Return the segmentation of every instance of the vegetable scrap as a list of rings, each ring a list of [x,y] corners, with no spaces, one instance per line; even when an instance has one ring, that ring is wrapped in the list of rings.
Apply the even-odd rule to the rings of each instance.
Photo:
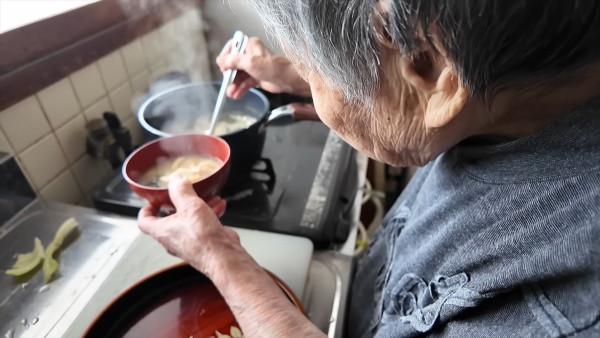
[[[42,269],[44,274],[44,281],[46,284],[50,282],[53,274],[58,270],[59,265],[58,261],[53,258],[53,255],[58,248],[63,244],[65,238],[76,228],[78,224],[75,218],[69,218],[60,226],[55,235],[53,240],[48,246],[45,251],[40,239],[36,237],[34,240],[34,248],[32,252],[24,254],[19,254],[17,257],[17,261],[12,267],[12,268],[6,271],[6,275],[20,276],[28,273],[33,270],[43,261]]]
[[[67,235],[77,227],[78,223],[74,218],[70,218],[63,223],[60,227],[55,235],[54,240],[50,243],[45,252],[45,257],[43,265],[44,280],[46,284],[50,281],[53,274],[57,271],[59,264],[56,260],[52,257],[54,253],[62,244]]]
[[[40,239],[36,237],[34,240],[34,248],[32,252],[24,254],[19,254],[17,257],[17,261],[12,267],[12,268],[6,271],[6,275],[20,276],[25,274],[37,267],[44,257],[44,249]]]

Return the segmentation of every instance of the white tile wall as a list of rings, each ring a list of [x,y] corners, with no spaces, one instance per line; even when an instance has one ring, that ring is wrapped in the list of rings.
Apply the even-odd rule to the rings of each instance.
[[[194,80],[210,80],[208,69],[213,61],[208,59],[208,54],[203,36],[198,34],[202,27],[198,12],[190,12],[102,58],[0,113],[0,151],[12,153],[39,196],[46,200],[67,203],[76,203],[91,206],[90,192],[97,183],[104,179],[111,170],[106,160],[93,158],[85,153],[86,123],[92,118],[101,118],[104,111],[116,112],[121,119],[124,126],[130,129],[134,144],[138,145],[145,141],[145,135],[135,116],[140,97],[145,94],[152,79],[168,71],[179,70],[203,74]],[[183,57],[185,53],[196,56],[193,62]],[[192,44],[186,37],[197,36]],[[166,37],[176,37],[167,41]]]
[[[192,62],[195,57],[193,50],[189,49],[178,48],[174,48],[169,54],[166,59],[167,63],[167,67],[176,69],[181,71],[187,69]]]
[[[82,107],[86,108],[96,101],[100,98],[106,95],[106,91],[97,63],[94,63],[70,75],[70,77]]]
[[[95,185],[99,183],[109,173],[106,162],[102,159],[98,159],[87,156],[84,156],[76,163],[71,167],[74,173],[78,183],[83,190],[84,194],[89,194]]]
[[[86,138],[86,133],[85,126],[86,120],[83,114],[78,115],[55,132],[61,146],[68,161],[71,165],[84,155],[86,150],[86,145],[84,141]]]
[[[159,28],[159,30],[163,44],[163,48],[170,51],[172,48],[177,46],[177,41],[181,35],[181,32],[177,32],[174,25],[168,23]]]
[[[162,36],[160,31],[156,30],[147,34],[141,38],[142,43],[146,58],[148,64],[152,64],[165,56],[166,51],[162,43]]]
[[[103,118],[103,113],[108,111],[109,112],[115,111],[108,97],[102,97],[102,98],[84,111],[84,114],[87,121],[89,121],[92,119]]]
[[[181,20],[173,20],[166,24],[165,24],[171,31],[178,39],[175,39],[176,42],[181,42],[178,44],[182,45],[184,42],[189,43],[189,37],[191,34],[190,30],[191,30],[190,24],[188,18],[184,15]]]
[[[126,82],[128,78],[126,70],[124,61],[122,55],[119,51],[116,51],[99,60],[98,63],[100,68],[101,74],[107,89],[110,91],[114,89],[118,86]]]
[[[207,55],[207,51],[210,51],[204,36],[207,27],[202,23],[202,14],[200,10],[193,10],[185,14],[184,18],[187,20],[189,29],[189,39],[191,42],[192,49],[184,49],[182,52],[193,55],[192,59],[188,60],[190,63],[188,67],[190,75],[193,81],[209,81],[213,79],[212,74],[212,65],[215,64],[214,59]],[[221,78],[220,74],[218,74],[218,78]],[[209,5],[205,2],[204,6]]]
[[[20,152],[49,133],[51,129],[46,117],[43,112],[38,102],[36,97],[32,96],[7,109],[0,113],[0,126],[16,152]]]
[[[202,21],[202,12],[199,10],[194,9],[196,10],[191,10],[187,12],[184,16],[185,20],[187,20],[191,35],[199,34],[206,29],[206,28]],[[202,40],[204,40],[203,37]]]
[[[134,95],[136,93],[143,93],[147,92],[150,81],[150,73],[148,70],[144,70],[138,75],[131,79],[131,83],[134,91]]]
[[[79,188],[72,172],[70,169],[65,171],[52,181],[44,188],[40,192],[41,197],[47,200],[71,204],[75,204],[81,200],[82,196],[80,188]]]
[[[36,188],[40,190],[47,185],[50,181],[58,176],[61,172],[67,168],[67,161],[57,140],[55,134],[48,134],[47,136],[24,151],[20,155],[24,168],[30,175]]]
[[[4,134],[0,129],[0,152],[13,153],[14,151],[12,147]]]
[[[124,57],[127,70],[130,77],[134,77],[147,68],[147,64],[146,59],[142,45],[139,39],[137,39],[122,48],[121,51]]]
[[[130,118],[132,113],[131,108],[131,101],[133,97],[133,93],[129,81],[118,88],[109,95],[111,103],[114,108],[114,112],[118,115],[121,120],[124,120]]]
[[[152,80],[156,79],[159,76],[169,71],[169,62],[165,59],[163,59],[158,61],[150,67],[150,71],[151,77]]]
[[[68,77],[60,81],[41,91],[37,95],[44,111],[52,127],[56,128],[62,125],[72,117],[81,112],[81,110],[74,91]]]

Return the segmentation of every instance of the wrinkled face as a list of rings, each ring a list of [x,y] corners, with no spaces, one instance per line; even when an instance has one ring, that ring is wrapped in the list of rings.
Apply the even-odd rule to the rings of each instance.
[[[401,77],[395,58],[400,56],[393,56],[387,60],[382,59],[383,70],[380,88],[376,95],[373,107],[368,107],[353,105],[347,102],[341,92],[330,87],[318,74],[308,73],[298,66],[299,71],[310,84],[315,107],[322,121],[341,136],[344,140],[358,150],[377,160],[394,166],[423,165],[433,159],[437,154],[432,152],[431,145],[435,133],[424,126],[424,111],[427,104],[426,95],[411,85]]]

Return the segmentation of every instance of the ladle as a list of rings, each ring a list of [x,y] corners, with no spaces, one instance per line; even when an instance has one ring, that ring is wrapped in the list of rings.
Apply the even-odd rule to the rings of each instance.
[[[233,81],[237,72],[237,69],[228,69],[224,74],[223,79],[217,99],[211,120],[210,127],[208,134],[211,135],[214,133],[215,126],[226,99],[226,91],[228,87]],[[235,32],[231,41],[231,53],[243,53],[245,49],[248,39],[247,35],[239,30]]]

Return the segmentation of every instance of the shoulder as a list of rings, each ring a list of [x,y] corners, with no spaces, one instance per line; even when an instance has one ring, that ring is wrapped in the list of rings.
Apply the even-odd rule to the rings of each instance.
[[[431,232],[436,243],[427,251],[423,251],[428,242],[419,243],[416,247],[420,254],[414,257],[400,249],[401,257],[413,262],[399,272],[398,278],[391,278],[385,287],[382,318],[378,336],[389,337],[423,334],[457,337],[470,335],[511,337],[532,336],[599,336],[600,296],[600,189],[583,183],[595,181],[598,176],[548,183],[524,184],[525,188],[508,195],[502,206],[510,204],[515,207],[499,207],[488,217],[479,218],[471,211],[471,218],[461,218],[462,222],[443,222],[443,227]],[[432,262],[427,269],[416,269],[418,259]],[[426,234],[427,226],[415,227],[415,233]],[[489,209],[470,206],[470,210],[476,210],[483,215]],[[397,208],[396,219],[402,212],[403,208]],[[445,230],[454,235],[443,236]],[[411,246],[405,240],[402,246]]]
[[[417,303],[402,315],[382,323],[377,333],[377,337],[398,337],[420,335],[435,337],[567,337],[571,336],[584,337],[600,337],[600,303],[594,294],[600,287],[597,273],[593,282],[581,282],[575,275],[556,283],[567,285],[562,290],[546,283],[530,283],[517,286],[508,291],[482,292],[469,288],[468,283],[449,297],[443,297],[424,307],[419,307]],[[414,295],[423,298],[435,296],[435,286],[426,294]],[[403,309],[408,304],[404,296]]]

